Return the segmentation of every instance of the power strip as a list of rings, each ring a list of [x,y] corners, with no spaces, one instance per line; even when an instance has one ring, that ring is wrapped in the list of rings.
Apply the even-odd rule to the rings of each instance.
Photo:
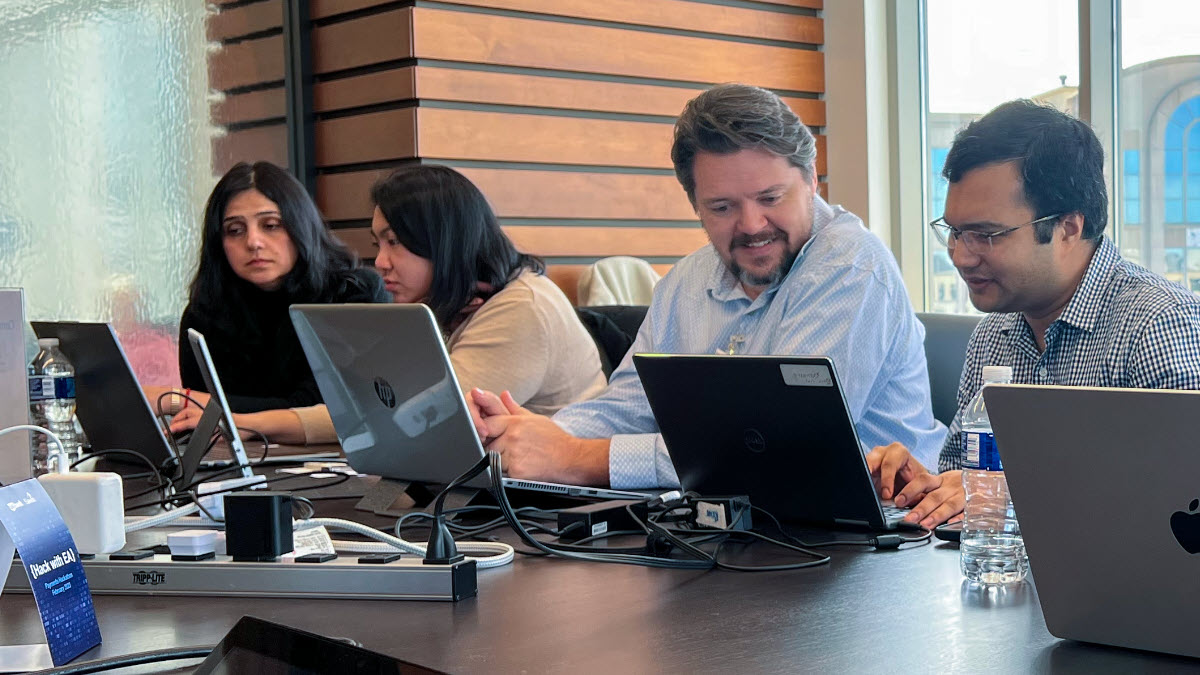
[[[234,562],[228,555],[202,561],[176,561],[169,555],[158,554],[139,560],[113,560],[109,554],[82,561],[92,594],[153,595],[426,600],[452,602],[477,595],[476,562],[470,560],[448,565],[424,565],[420,556],[406,554],[389,563],[359,563],[359,555],[351,555],[324,562],[299,562],[286,556],[277,562]],[[15,559],[4,588],[6,592],[30,592],[29,582],[20,560]]]

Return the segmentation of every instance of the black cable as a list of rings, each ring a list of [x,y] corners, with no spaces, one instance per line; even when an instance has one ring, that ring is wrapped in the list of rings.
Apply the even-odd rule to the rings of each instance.
[[[144,664],[187,659],[203,659],[210,655],[215,646],[198,646],[143,652],[93,661],[88,661],[37,671],[29,675],[82,675],[135,666]]]
[[[452,532],[461,537],[473,537],[501,527],[507,524],[507,520],[501,515],[500,517],[474,525],[466,525],[447,519],[445,524]],[[394,532],[397,537],[402,537],[401,531],[406,528],[411,529],[427,529],[429,525],[422,523],[408,523],[408,521],[418,519],[435,520],[435,515],[422,511],[414,511],[399,518],[394,525]],[[480,511],[500,511],[500,507],[489,505],[474,505],[445,510],[442,515],[449,516]],[[544,510],[533,507],[516,508],[516,513],[532,517],[557,518],[557,510]],[[527,527],[555,536],[561,536],[566,530],[562,531],[542,525],[531,520],[524,520]]]
[[[779,520],[771,513],[759,507],[751,505],[751,509],[768,517],[783,536],[800,546],[808,548],[815,548],[837,546],[871,546],[883,549],[897,548],[900,544],[929,542],[933,534],[932,530],[920,526],[923,534],[915,537],[904,537],[897,534],[877,534],[861,539],[836,539],[825,542],[806,542],[792,535],[785,530]],[[898,543],[881,540],[881,537],[896,537]]]
[[[713,560],[706,554],[701,553],[702,559],[692,560],[670,559],[644,555],[596,552],[583,553],[562,549],[555,545],[548,544],[533,537],[520,522],[508,500],[502,480],[502,462],[498,453],[488,452],[492,483],[492,492],[512,528],[525,543],[542,552],[567,558],[587,561],[637,565],[663,568],[708,570],[713,567]]]
[[[223,518],[216,518],[202,503],[202,501],[195,491],[189,491],[187,495],[208,520],[219,523],[223,523],[225,522]]]
[[[718,568],[731,571],[754,572],[785,571],[813,567],[826,564],[831,561],[831,556],[823,555],[807,549],[774,539],[760,533],[751,530],[732,533],[730,537],[718,543],[713,555],[717,560]],[[775,545],[790,550],[817,558],[806,562],[769,565],[742,566],[721,562],[719,556],[721,548],[736,535],[746,535]]]
[[[269,441],[267,436],[261,432],[257,430],[245,427],[239,427],[239,430],[244,431],[256,436],[261,439],[263,446],[263,452],[254,465],[260,465],[267,459],[269,451]]]
[[[315,516],[315,506],[312,501],[304,497],[298,497],[293,495],[292,498],[293,502],[302,504],[307,507],[307,514],[299,516],[298,520],[306,520]]]
[[[164,424],[164,434],[174,455],[175,462],[180,464],[183,454],[179,448],[173,433],[169,431],[169,421],[167,418],[172,414],[164,413],[162,405],[163,399],[169,396],[177,396],[196,406],[202,413],[205,406],[201,405],[197,400],[188,395],[181,392],[167,391],[160,394],[156,399],[155,406],[156,416],[160,424]],[[210,443],[209,450],[212,447]]]
[[[831,558],[811,550],[776,540],[756,532],[742,530],[736,531],[717,532],[713,533],[727,535],[719,540],[715,551],[711,555],[714,566],[727,571],[750,572],[785,571],[813,567],[829,563]],[[719,558],[721,548],[732,535],[747,535],[814,558],[806,562],[777,565],[742,566],[722,562]],[[681,539],[670,530],[657,523],[652,516],[643,521],[627,505],[626,510],[633,519],[640,524],[653,530],[672,544],[694,554],[704,552],[695,547],[694,543]],[[695,530],[695,534],[704,534],[707,530]],[[769,515],[774,520],[774,516],[764,510],[758,509]]]
[[[188,498],[193,491],[195,486],[190,486],[193,488],[188,491],[163,500],[128,506],[126,510],[133,510],[155,506],[163,506],[178,500]],[[349,480],[350,476],[343,474],[338,481],[291,489],[289,492],[296,492],[317,489],[339,485]],[[310,474],[295,474],[267,479],[263,484],[270,485],[284,481],[307,477]],[[219,494],[247,489],[251,486],[241,485],[204,493],[204,496]]]
[[[149,467],[151,471],[150,475],[156,478],[156,487],[150,492],[157,491],[162,491],[165,499],[165,490],[169,482],[164,477],[160,471],[146,455],[132,450],[124,449],[109,449],[105,450],[93,451],[68,465],[71,470],[81,463],[90,459],[110,455],[127,455],[135,457]],[[125,479],[133,479],[135,476],[125,476]]]

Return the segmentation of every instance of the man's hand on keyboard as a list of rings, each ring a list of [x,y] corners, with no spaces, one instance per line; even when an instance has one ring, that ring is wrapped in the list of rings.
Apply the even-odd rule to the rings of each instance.
[[[866,456],[866,463],[881,499],[888,500],[896,499],[897,506],[903,507],[908,505],[900,502],[897,497],[901,490],[918,475],[930,473],[921,463],[913,457],[906,447],[899,443],[893,443],[887,446],[874,447]]]
[[[911,512],[903,519],[911,523],[917,523],[926,528],[932,528],[944,522],[961,520],[965,501],[965,494],[962,482],[962,472],[956,470],[937,474],[926,473],[918,476],[908,483],[896,497],[897,506],[911,507]]]
[[[897,507],[912,509],[904,519],[908,522],[931,528],[948,520],[960,518],[964,502],[964,493],[961,481],[961,471],[951,471],[940,474],[931,474],[901,443],[893,443],[887,446],[876,447],[866,455],[867,465],[881,499],[894,501]]]

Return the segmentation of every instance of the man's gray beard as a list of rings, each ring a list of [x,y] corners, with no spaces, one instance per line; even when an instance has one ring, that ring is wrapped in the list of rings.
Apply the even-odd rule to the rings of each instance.
[[[731,258],[731,272],[742,284],[754,287],[770,287],[780,282],[790,269],[798,256],[799,251],[792,251],[788,250],[785,254],[779,265],[773,268],[766,274],[756,275],[742,268],[735,260]]]

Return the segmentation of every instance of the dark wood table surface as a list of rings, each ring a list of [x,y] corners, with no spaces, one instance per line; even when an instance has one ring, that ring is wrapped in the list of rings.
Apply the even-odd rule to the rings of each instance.
[[[679,571],[519,556],[514,565],[479,572],[479,596],[458,603],[127,596],[98,596],[94,599],[105,643],[84,658],[99,658],[168,647],[216,643],[246,613],[321,634],[353,639],[366,647],[437,669],[458,673],[589,672],[653,673],[672,672],[917,672],[934,668],[947,672],[1175,672],[1200,669],[1200,661],[1058,640],[1047,632],[1032,582],[993,594],[972,590],[961,581],[956,547],[938,543],[897,551],[880,552],[834,548],[831,565],[789,572],[757,573]],[[0,645],[45,641],[31,595],[5,594],[0,599]]]

